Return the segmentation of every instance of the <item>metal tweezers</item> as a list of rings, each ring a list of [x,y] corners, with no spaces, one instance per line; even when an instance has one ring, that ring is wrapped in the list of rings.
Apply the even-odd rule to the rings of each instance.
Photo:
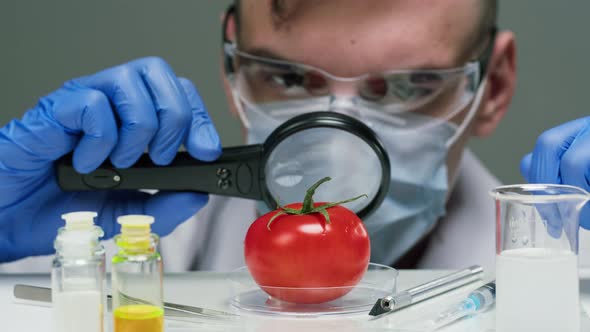
[[[174,317],[183,317],[198,316],[203,318],[220,319],[228,319],[238,317],[238,315],[222,311],[197,307],[165,302],[163,304],[165,316]],[[16,298],[33,301],[51,303],[52,301],[50,288],[28,285],[16,284],[13,291]],[[118,293],[128,302],[140,304],[150,304],[149,302],[124,294]],[[112,310],[112,295],[107,295],[107,302],[108,310]]]

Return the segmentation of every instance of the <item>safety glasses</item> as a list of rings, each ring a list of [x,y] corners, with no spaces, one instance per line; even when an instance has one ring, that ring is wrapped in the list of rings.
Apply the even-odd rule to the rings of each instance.
[[[232,5],[228,10],[224,24],[223,45],[226,72],[232,83],[232,87],[242,103],[263,111],[268,110],[267,115],[276,118],[284,118],[287,112],[294,116],[305,112],[331,109],[334,97],[339,95],[338,89],[345,87],[346,97],[359,112],[371,112],[373,116],[407,128],[410,122],[403,119],[418,114],[432,118],[433,122],[447,120],[451,118],[466,107],[473,99],[485,72],[492,51],[496,28],[491,29],[491,38],[486,48],[479,57],[460,67],[445,69],[419,70],[394,70],[351,77],[342,77],[336,76],[322,69],[305,64],[257,56],[242,51],[226,37],[227,23],[228,16],[236,14]],[[363,119],[363,114],[358,115]]]

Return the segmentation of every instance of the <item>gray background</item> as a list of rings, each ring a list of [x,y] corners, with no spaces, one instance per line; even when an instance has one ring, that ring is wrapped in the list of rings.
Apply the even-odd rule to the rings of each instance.
[[[58,1],[2,0],[0,4],[0,124],[4,124],[34,105],[39,97],[57,88],[67,79],[89,73],[143,56],[156,55],[165,58],[178,74],[192,79],[198,87],[221,134],[224,145],[238,145],[241,141],[238,120],[229,115],[219,76],[220,16],[228,1],[214,0],[181,0],[167,1],[145,0]],[[588,24],[584,22],[590,10],[590,1],[576,0],[565,1],[547,0],[502,0],[499,26],[516,31],[518,46],[518,82],[517,93],[510,111],[496,133],[489,139],[472,141],[471,148],[503,182],[522,182],[518,169],[520,157],[531,149],[537,136],[544,130],[561,123],[587,114],[586,106],[589,71],[590,50],[586,36]]]

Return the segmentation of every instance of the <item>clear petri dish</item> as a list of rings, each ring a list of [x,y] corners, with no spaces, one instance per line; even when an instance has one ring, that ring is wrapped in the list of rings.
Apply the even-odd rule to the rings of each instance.
[[[228,277],[230,282],[232,295],[230,299],[231,306],[238,310],[255,314],[294,316],[308,316],[312,317],[330,315],[344,315],[360,313],[368,313],[378,299],[395,293],[398,275],[398,271],[391,267],[374,263],[369,263],[367,270],[358,284],[354,286],[338,287],[297,288],[260,286],[252,278],[247,267],[241,267],[231,272]],[[274,294],[281,293],[295,296],[299,294],[312,294],[316,295],[341,292],[345,295],[331,301],[311,304],[288,302],[269,295],[270,292]]]

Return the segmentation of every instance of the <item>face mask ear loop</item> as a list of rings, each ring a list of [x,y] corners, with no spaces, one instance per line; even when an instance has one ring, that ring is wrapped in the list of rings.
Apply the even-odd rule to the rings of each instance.
[[[473,102],[466,116],[457,130],[453,136],[447,141],[446,145],[447,149],[451,147],[456,141],[471,122],[477,111],[479,107],[486,88],[487,83],[487,79],[485,77],[482,81],[476,94]]]
[[[246,129],[250,129],[250,124],[247,118],[243,109],[243,105],[242,105],[240,93],[233,87],[234,83],[233,78],[230,80],[231,88],[231,92],[234,104],[238,113],[240,120]]]

